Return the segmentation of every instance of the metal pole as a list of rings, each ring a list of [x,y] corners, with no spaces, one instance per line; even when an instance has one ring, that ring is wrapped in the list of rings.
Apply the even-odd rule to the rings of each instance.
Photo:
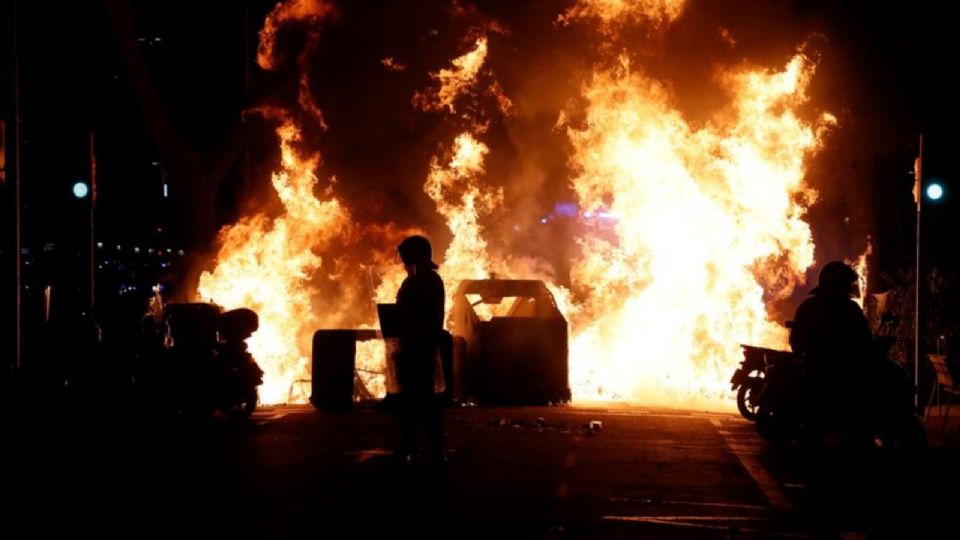
[[[95,137],[92,130],[89,135],[90,182],[91,180],[89,215],[89,291],[90,295],[89,302],[92,317],[95,307],[95,209],[97,192],[96,181]]]
[[[15,343],[15,362],[18,369],[22,367],[22,321],[21,306],[22,302],[21,291],[22,285],[21,262],[21,139],[20,131],[21,123],[19,51],[19,41],[18,28],[19,24],[18,1],[14,0],[13,5],[14,100],[15,117],[14,122],[14,197],[15,219],[15,240],[14,253],[15,275]]]
[[[919,412],[919,378],[921,325],[920,308],[921,286],[922,282],[921,271],[921,210],[923,197],[922,188],[922,166],[923,136],[921,133],[919,143],[919,153],[915,169],[916,209],[916,242],[915,297],[915,318],[914,355],[914,407]]]

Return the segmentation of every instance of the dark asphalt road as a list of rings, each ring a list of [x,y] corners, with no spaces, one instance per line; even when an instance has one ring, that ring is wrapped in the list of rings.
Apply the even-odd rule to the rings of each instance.
[[[815,455],[768,445],[757,437],[751,424],[736,416],[635,407],[459,408],[447,410],[445,424],[451,461],[441,468],[397,465],[389,453],[399,436],[394,417],[365,408],[338,415],[320,413],[305,405],[260,409],[249,422],[235,423],[219,418],[206,425],[186,427],[118,420],[109,408],[77,413],[71,421],[38,414],[30,421],[8,422],[4,442],[4,514],[5,538],[46,537],[59,532],[131,537],[212,535],[272,538],[359,538],[393,536],[461,538],[831,538],[846,531],[869,532],[872,537],[921,538],[941,527],[955,528],[958,455],[950,450],[852,452],[828,449]],[[601,429],[584,428],[599,420]]]

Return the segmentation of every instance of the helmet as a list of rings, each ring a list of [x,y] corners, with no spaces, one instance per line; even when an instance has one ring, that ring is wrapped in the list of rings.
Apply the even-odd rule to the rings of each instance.
[[[847,264],[840,261],[830,261],[821,269],[818,280],[818,284],[814,289],[810,291],[810,294],[840,294],[851,295],[855,292],[853,285],[857,283],[859,279],[857,272]]]
[[[413,235],[406,238],[397,246],[397,250],[404,264],[424,266],[433,269],[439,268],[432,260],[432,248],[428,239],[420,235]]]

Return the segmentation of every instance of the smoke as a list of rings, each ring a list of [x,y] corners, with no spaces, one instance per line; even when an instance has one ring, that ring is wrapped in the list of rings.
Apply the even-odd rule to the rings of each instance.
[[[315,36],[317,25],[336,14],[333,6],[325,0],[289,0],[278,4],[265,20],[263,27],[260,32],[260,38],[257,53],[257,61],[259,66],[266,70],[275,69],[281,58],[277,53],[278,34],[281,28],[293,22],[299,22],[306,23],[305,28],[307,33]]]

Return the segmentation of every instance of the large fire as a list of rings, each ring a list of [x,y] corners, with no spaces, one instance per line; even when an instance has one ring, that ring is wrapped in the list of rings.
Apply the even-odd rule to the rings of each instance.
[[[600,59],[582,85],[582,109],[564,111],[556,123],[570,141],[570,182],[585,216],[603,216],[606,227],[582,226],[571,240],[577,245],[567,287],[561,287],[541,262],[491,249],[484,223],[504,205],[505,192],[488,181],[485,165],[492,149],[484,139],[491,118],[508,119],[513,105],[485,64],[491,44],[481,27],[469,35],[468,47],[432,76],[433,85],[415,93],[411,105],[425,114],[444,114],[466,126],[433,157],[423,186],[453,236],[439,261],[449,294],[460,280],[496,276],[545,279],[570,323],[570,380],[575,400],[617,400],[729,408],[728,378],[739,361],[741,342],[784,347],[786,330],[771,320],[766,303],[790,297],[814,262],[814,247],[805,214],[817,195],[805,182],[805,166],[836,119],[825,113],[810,121],[800,114],[816,64],[801,51],[783,61],[781,69],[741,66],[725,69],[721,78],[730,103],[706,122],[691,124],[673,101],[668,86],[649,77],[622,52]],[[247,306],[260,313],[262,328],[252,337],[251,350],[266,372],[261,399],[268,404],[304,399],[291,393],[298,380],[309,379],[310,336],[322,323],[311,310],[310,278],[323,270],[333,248],[352,250],[348,232],[368,225],[352,222],[347,206],[329,189],[316,196],[318,154],[302,154],[299,127],[288,115],[279,114],[282,163],[272,182],[285,210],[276,218],[258,214],[224,230],[214,270],[202,275],[198,295],[229,308]],[[581,0],[557,18],[560,25],[595,22],[604,39],[614,39],[618,24],[668,25],[684,13],[683,0]],[[327,2],[298,0],[279,4],[261,30],[260,61],[264,68],[275,66],[274,35],[285,20],[321,20],[334,11]],[[367,290],[369,303],[392,301],[405,273],[396,263],[338,275],[345,285]],[[368,342],[359,346],[358,367],[364,387],[373,395],[384,394],[383,342]],[[300,80],[299,112],[323,125],[322,113],[310,98],[305,71]],[[376,317],[371,309],[357,324],[373,327]],[[390,57],[382,65],[394,72],[402,64]],[[380,252],[390,254],[396,244],[384,243]],[[492,97],[486,110],[478,100]]]
[[[573,288],[590,290],[572,345],[571,375],[575,398],[621,399],[674,402],[678,395],[711,397],[723,395],[731,369],[740,357],[739,343],[785,344],[783,328],[769,321],[763,296],[788,296],[813,262],[813,246],[808,225],[801,219],[815,195],[803,186],[804,158],[819,145],[819,127],[830,125],[832,118],[825,115],[818,126],[805,125],[792,110],[801,103],[813,68],[806,58],[797,54],[780,73],[748,69],[729,75],[728,84],[735,103],[731,110],[706,126],[693,129],[671,105],[663,86],[646,78],[624,59],[612,68],[596,72],[583,90],[589,104],[584,126],[567,128],[575,150],[572,159],[580,173],[573,181],[581,202],[589,209],[607,208],[615,223],[612,237],[587,234],[580,239],[584,256],[573,267]]]
[[[319,319],[313,311],[310,292],[304,285],[308,277],[322,266],[322,258],[314,252],[342,233],[349,225],[349,214],[336,199],[318,200],[313,193],[317,180],[314,172],[319,162],[319,155],[300,157],[292,145],[300,140],[300,130],[289,118],[278,129],[282,154],[282,169],[273,175],[272,182],[286,213],[272,220],[262,213],[223,230],[220,237],[222,244],[215,270],[201,274],[198,290],[200,298],[213,300],[226,308],[249,307],[260,315],[260,328],[249,340],[250,350],[265,372],[261,398],[266,404],[288,401],[292,385],[308,372],[308,354],[312,333],[309,329],[318,327]]]

